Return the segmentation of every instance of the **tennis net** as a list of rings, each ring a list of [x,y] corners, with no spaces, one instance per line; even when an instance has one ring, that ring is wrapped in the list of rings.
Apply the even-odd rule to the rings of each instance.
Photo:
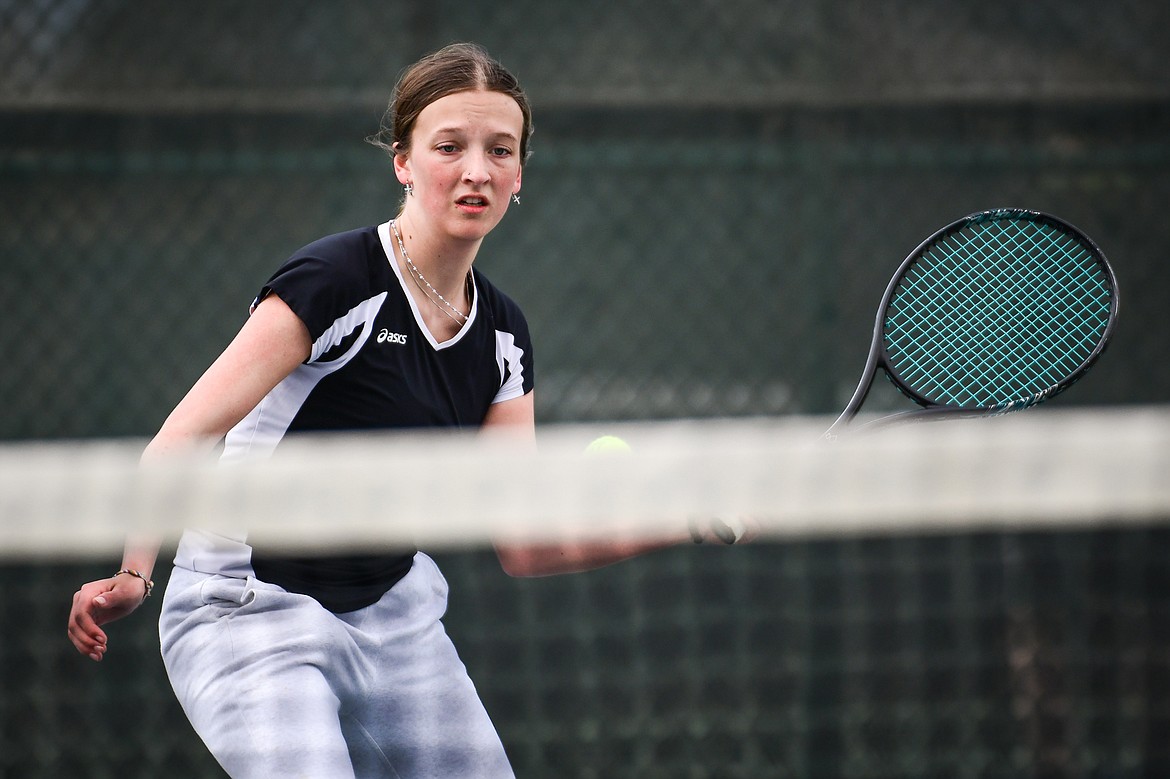
[[[807,418],[661,422],[612,426],[564,425],[543,432],[536,448],[509,440],[457,434],[307,436],[285,443],[275,458],[223,467],[208,459],[182,459],[160,466],[138,467],[141,441],[11,445],[0,449],[0,511],[9,519],[0,530],[0,549],[6,555],[105,555],[130,530],[176,531],[191,526],[263,535],[290,548],[416,543],[429,548],[466,547],[502,538],[521,540],[657,535],[698,519],[728,515],[752,517],[763,537],[780,538],[1146,522],[1166,514],[1170,499],[1170,410],[1142,408],[1009,415],[988,420],[906,425],[883,434],[863,433],[830,442],[821,437],[824,420]],[[617,435],[632,447],[618,456],[590,456],[582,450],[601,434]]]
[[[1141,407],[1086,410],[1037,410],[990,420],[915,425],[824,441],[822,418],[715,420],[551,427],[541,431],[536,451],[512,442],[458,435],[322,436],[292,441],[268,461],[228,466],[192,459],[146,469],[137,464],[142,441],[23,443],[0,448],[0,580],[9,596],[0,613],[13,630],[0,648],[0,776],[221,776],[178,711],[160,665],[153,617],[140,614],[111,627],[111,652],[97,672],[68,646],[63,629],[69,596],[81,582],[109,574],[127,529],[245,528],[294,549],[417,545],[435,556],[452,586],[447,624],[522,777],[720,777],[1149,776],[1170,766],[1170,408]],[[750,517],[759,528],[755,543],[727,547],[686,544],[589,573],[540,579],[509,579],[494,560],[489,541],[659,535],[705,517]],[[602,434],[621,436],[632,451],[585,456],[585,445]],[[134,712],[131,735],[110,710]]]

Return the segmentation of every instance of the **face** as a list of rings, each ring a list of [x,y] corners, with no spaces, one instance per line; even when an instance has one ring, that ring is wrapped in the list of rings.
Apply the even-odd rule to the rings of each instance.
[[[486,91],[467,91],[448,95],[433,102],[420,112],[412,132],[409,155],[395,155],[394,166],[399,182],[413,186],[413,195],[406,197],[405,215],[416,226],[425,221],[432,229],[453,238],[478,241],[495,227],[506,212],[511,195],[520,191],[521,178],[520,140],[524,116],[514,99],[501,93]]]

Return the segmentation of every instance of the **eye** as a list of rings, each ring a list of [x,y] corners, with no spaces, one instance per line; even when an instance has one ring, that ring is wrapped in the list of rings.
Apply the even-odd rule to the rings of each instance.
[[[437,145],[436,149],[442,153],[449,154],[457,152],[458,148],[455,144],[451,143]]]
[[[505,157],[511,155],[512,152],[510,148],[501,146],[499,147],[495,147],[491,149],[490,154],[494,156],[501,157]]]

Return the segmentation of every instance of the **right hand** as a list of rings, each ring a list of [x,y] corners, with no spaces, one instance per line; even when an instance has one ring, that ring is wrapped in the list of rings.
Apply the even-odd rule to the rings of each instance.
[[[724,517],[713,517],[701,519],[692,518],[689,525],[692,540],[696,543],[708,543],[737,544],[746,543],[753,539],[759,533],[759,522],[753,518],[737,515],[729,515]]]
[[[68,623],[68,637],[79,652],[95,661],[100,661],[106,652],[108,644],[107,636],[100,626],[126,616],[135,610],[145,600],[145,585],[143,581],[133,576],[122,575],[87,583],[75,593]]]

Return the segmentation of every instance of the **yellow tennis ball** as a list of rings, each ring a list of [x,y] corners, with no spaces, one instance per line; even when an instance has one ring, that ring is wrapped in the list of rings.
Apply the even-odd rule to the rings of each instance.
[[[586,447],[585,452],[588,454],[625,452],[626,453],[632,451],[630,445],[620,437],[609,435],[604,435],[594,440]]]

